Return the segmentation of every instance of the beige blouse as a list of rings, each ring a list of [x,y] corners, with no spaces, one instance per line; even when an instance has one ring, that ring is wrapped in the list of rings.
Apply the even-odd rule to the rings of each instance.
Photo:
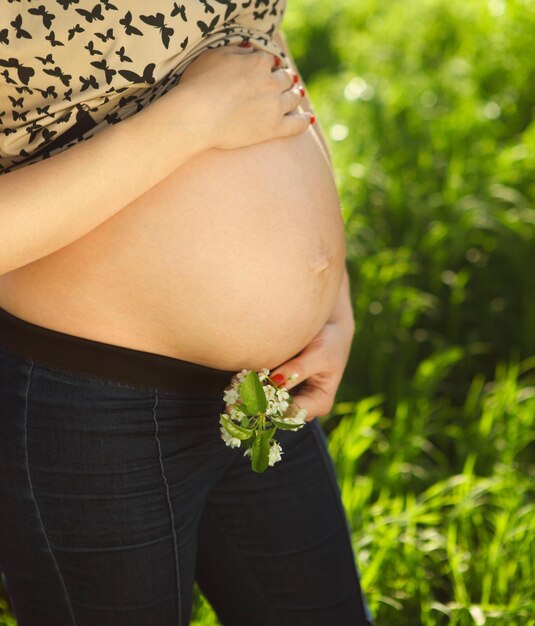
[[[107,126],[128,118],[179,83],[181,73],[205,49],[251,40],[254,46],[280,56],[283,67],[290,67],[283,50],[272,38],[281,25],[287,0],[184,0],[182,4],[171,0],[130,1],[123,0],[19,0],[14,2],[3,0],[0,4],[0,174],[20,168],[53,155],[91,137]]]

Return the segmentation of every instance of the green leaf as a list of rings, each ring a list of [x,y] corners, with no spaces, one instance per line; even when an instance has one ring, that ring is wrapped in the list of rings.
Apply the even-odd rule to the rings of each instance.
[[[256,438],[253,444],[251,453],[252,459],[252,471],[259,473],[263,473],[268,466],[269,462],[269,454],[270,446],[269,439],[266,438],[264,433]]]
[[[245,403],[242,404],[235,404],[234,407],[238,413],[245,415],[250,415],[254,414]]]
[[[267,441],[270,441],[272,438],[277,429],[276,427],[263,431],[265,432],[261,435],[267,439]]]
[[[247,407],[249,413],[253,414],[264,413],[267,409],[267,401],[263,387],[259,379],[257,372],[253,370],[246,375],[239,386],[239,391],[240,397]]]
[[[242,441],[242,446],[244,449],[245,450],[251,448],[254,442],[255,438],[254,436]]]
[[[303,424],[293,424],[278,420],[272,417],[270,417],[270,418],[273,423],[277,428],[290,430],[292,429],[296,429],[300,428]]]
[[[249,438],[253,435],[254,431],[250,429],[240,426],[232,422],[227,418],[222,415],[220,422],[231,436],[235,437],[241,440],[245,440]]]

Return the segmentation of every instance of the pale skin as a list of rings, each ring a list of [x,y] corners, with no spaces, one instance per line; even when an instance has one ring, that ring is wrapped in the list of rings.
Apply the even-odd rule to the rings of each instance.
[[[189,148],[195,155],[209,148],[231,149],[245,144],[253,133],[257,141],[290,135],[293,129],[283,129],[279,119],[280,109],[291,111],[301,103],[310,108],[308,101],[301,98],[296,90],[266,87],[265,71],[258,71],[265,65],[271,70],[273,63],[272,54],[257,50],[254,56],[242,49],[231,54],[228,47],[206,52],[190,65],[183,76],[181,88],[152,103],[146,110],[86,142],[82,143],[55,157],[58,166],[62,166],[61,186],[50,173],[52,159],[32,165],[32,184],[27,184],[28,172],[23,169],[9,174],[2,182],[2,197],[7,199],[1,208],[0,274],[21,266],[71,243],[97,226],[158,183],[191,157]],[[335,313],[337,306],[322,329],[294,361],[295,367],[289,373],[302,368],[307,380],[298,390],[304,394],[308,386],[325,380],[331,357],[350,345],[350,338],[338,330],[341,316]],[[295,133],[308,129],[309,119],[298,106],[298,115],[284,116],[282,121],[295,127]],[[245,86],[249,88],[254,106],[239,108],[230,96],[245,93]],[[118,169],[111,191],[105,174],[120,156],[124,169]],[[281,70],[272,74],[283,87],[292,85],[290,72]],[[335,389],[331,384],[316,392],[317,397],[325,396],[329,387],[333,398],[339,379],[336,372],[329,377],[336,381]],[[81,194],[73,210],[72,196],[78,194],[81,181],[93,194]],[[327,148],[317,122],[311,126],[329,159]],[[303,406],[313,415],[326,406],[311,406],[309,400],[303,398]],[[214,123],[199,139],[198,128],[206,128],[200,120],[209,119]],[[115,150],[103,150],[110,135],[115,137]],[[171,132],[167,125],[176,117],[180,134]],[[150,152],[150,139],[156,134],[163,138]],[[340,378],[346,361],[340,359],[336,369]],[[222,106],[222,112],[218,117],[213,107],[214,100]],[[236,139],[236,132],[224,134],[228,128],[243,131]],[[177,146],[188,146],[177,158]],[[228,101],[221,102],[220,93],[228,94]],[[281,46],[286,49],[283,37],[277,36]],[[14,220],[14,214],[24,215],[24,219]],[[276,367],[278,372],[289,364],[285,363]],[[327,350],[317,350],[320,345],[328,345]],[[315,366],[311,359],[303,360],[311,352]],[[230,86],[236,89],[236,94],[229,92]],[[259,125],[259,120],[265,121],[265,128]],[[54,198],[47,205],[43,199]],[[217,138],[209,141],[212,132]],[[287,52],[287,58],[295,65]],[[243,122],[250,120],[249,127]]]
[[[334,307],[328,320],[311,342],[295,357],[285,362],[270,372],[270,376],[282,375],[286,381],[293,373],[299,374],[296,379],[288,380],[284,386],[289,390],[301,383],[298,393],[293,396],[294,402],[307,410],[306,422],[329,413],[333,406],[336,393],[342,378],[348,360],[355,329],[355,325],[349,285],[349,276],[346,267],[340,289]],[[288,50],[285,38],[279,31],[274,38],[285,51],[293,70],[297,73],[302,85],[303,81]],[[327,144],[317,121],[313,126],[332,165],[332,161]],[[301,104],[304,110],[314,112],[309,100],[305,95]]]

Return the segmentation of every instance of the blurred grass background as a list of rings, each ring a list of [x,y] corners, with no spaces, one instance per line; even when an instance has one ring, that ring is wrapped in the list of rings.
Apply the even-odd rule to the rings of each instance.
[[[331,149],[347,232],[348,258],[357,328],[353,348],[333,412],[322,420],[336,464],[364,590],[378,626],[535,626],[535,530],[535,205],[535,0],[289,0],[282,26]],[[214,626],[219,623],[196,586],[193,626]],[[5,600],[0,599],[0,625],[13,625]]]

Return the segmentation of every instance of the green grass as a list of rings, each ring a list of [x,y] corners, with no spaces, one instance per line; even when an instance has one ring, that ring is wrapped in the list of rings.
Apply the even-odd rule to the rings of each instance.
[[[379,626],[535,626],[535,498],[535,272],[535,168],[535,0],[289,0],[283,26],[331,148],[347,231],[348,257],[357,327],[353,348],[334,410],[324,422],[350,522],[362,583]],[[219,622],[196,587],[193,626],[216,626]],[[0,603],[0,625],[14,624],[2,617],[5,611]]]

